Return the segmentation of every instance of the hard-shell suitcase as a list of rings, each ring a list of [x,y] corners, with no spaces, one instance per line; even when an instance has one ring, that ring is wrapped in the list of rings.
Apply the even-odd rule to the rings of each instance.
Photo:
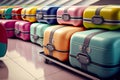
[[[12,17],[12,10],[13,8],[11,6],[10,8],[6,8],[4,11],[5,20],[6,19],[11,19]]]
[[[83,23],[86,28],[101,28],[111,30],[115,30],[120,28],[120,16],[119,18],[120,14],[119,15],[120,11],[120,6],[114,6],[111,5],[107,6],[90,6],[87,8],[85,10],[83,14]]]
[[[19,8],[13,8],[12,11],[12,19],[22,20],[21,13],[21,12],[23,8],[21,7],[17,7]]]
[[[30,28],[30,38],[31,42],[38,44],[41,46],[43,46],[44,32],[50,25],[49,24],[37,23],[33,23]]]
[[[94,74],[102,78],[107,78],[112,76],[117,73],[120,69],[120,48],[120,31],[110,31],[99,29],[92,29],[94,30],[89,30],[82,32],[76,32],[76,33],[72,35],[70,43],[70,53],[69,60],[71,65],[78,68],[83,69],[83,70]]]
[[[57,24],[57,19],[56,14],[57,16],[57,9],[60,7],[51,6],[48,6],[44,7],[41,9],[42,8],[38,9],[40,8],[37,9],[36,17],[38,22],[41,22],[49,24]]]
[[[70,42],[71,35],[75,32],[81,31],[85,30],[84,27],[75,27],[71,26],[59,25],[55,25],[57,26],[52,26],[46,29],[44,33],[43,47],[44,53],[45,55],[54,57],[55,58],[59,60],[64,62],[67,61],[68,61],[69,50]]]
[[[1,8],[0,11],[0,19],[5,19],[4,13],[5,9],[6,8]]]
[[[37,21],[36,18],[36,13],[37,7],[29,7],[22,9],[21,13],[22,19],[30,22],[36,22]]]
[[[67,6],[65,7],[66,6],[59,8],[57,12],[57,22],[60,24],[66,24],[76,26],[81,26],[83,22],[83,12],[86,7],[84,6]]]
[[[7,48],[7,36],[5,28],[0,24],[0,57],[2,57],[6,54]]]
[[[30,40],[30,28],[31,22],[25,21],[17,21],[15,24],[15,33],[16,37],[17,37],[23,40],[28,40],[26,41]]]
[[[17,20],[5,20],[1,19],[0,22],[1,23],[4,28],[5,26],[5,28],[7,32],[7,36],[10,38],[11,37],[15,37],[14,29],[15,27],[15,22],[16,24]]]

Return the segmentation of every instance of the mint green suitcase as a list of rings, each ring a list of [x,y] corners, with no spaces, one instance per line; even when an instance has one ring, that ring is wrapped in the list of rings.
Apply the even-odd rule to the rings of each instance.
[[[118,72],[119,72],[120,68],[120,31],[109,31],[98,29],[92,29],[94,30],[89,30],[81,32],[76,32],[76,33],[72,35],[70,43],[70,57],[69,55],[70,64],[75,67],[79,68],[83,70],[94,74],[102,78],[106,78],[110,77],[114,75]]]
[[[35,43],[41,46],[43,46],[43,40],[44,32],[46,29],[47,28],[51,26],[52,25],[40,23],[33,23],[30,28],[30,38],[31,42]]]

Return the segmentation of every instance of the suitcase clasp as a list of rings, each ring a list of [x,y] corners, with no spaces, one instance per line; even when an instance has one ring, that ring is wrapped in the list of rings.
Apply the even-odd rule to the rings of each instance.
[[[15,34],[18,35],[22,32],[18,30],[15,30]]]
[[[43,19],[44,16],[42,12],[40,12],[36,14],[36,18],[39,19]]]
[[[82,64],[88,65],[90,62],[90,57],[87,55],[79,53],[76,57],[78,61]]]
[[[55,49],[54,45],[50,44],[47,44],[46,48],[51,52],[54,50],[55,50]]]
[[[98,15],[96,15],[92,17],[92,23],[98,25],[102,24],[104,21],[103,17]]]
[[[39,36],[35,35],[33,35],[33,38],[36,40],[40,39],[39,38]]]
[[[63,13],[62,18],[64,21],[69,21],[70,19],[71,18],[69,14],[64,14]]]

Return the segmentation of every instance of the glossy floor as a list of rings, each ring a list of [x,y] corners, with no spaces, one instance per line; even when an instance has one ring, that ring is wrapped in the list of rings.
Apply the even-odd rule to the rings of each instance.
[[[21,40],[15,39],[9,39],[8,42],[8,49],[5,57],[1,58],[0,59],[0,80],[86,80],[86,79],[68,70],[66,70],[66,69],[55,64],[45,64],[44,62],[44,58],[39,55],[39,52],[43,49],[37,45],[34,44],[29,42],[25,42]]]

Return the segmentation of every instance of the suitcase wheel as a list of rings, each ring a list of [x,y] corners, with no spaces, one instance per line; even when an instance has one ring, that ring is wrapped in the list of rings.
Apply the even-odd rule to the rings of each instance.
[[[48,64],[52,63],[53,62],[47,59],[45,59],[45,63]]]

